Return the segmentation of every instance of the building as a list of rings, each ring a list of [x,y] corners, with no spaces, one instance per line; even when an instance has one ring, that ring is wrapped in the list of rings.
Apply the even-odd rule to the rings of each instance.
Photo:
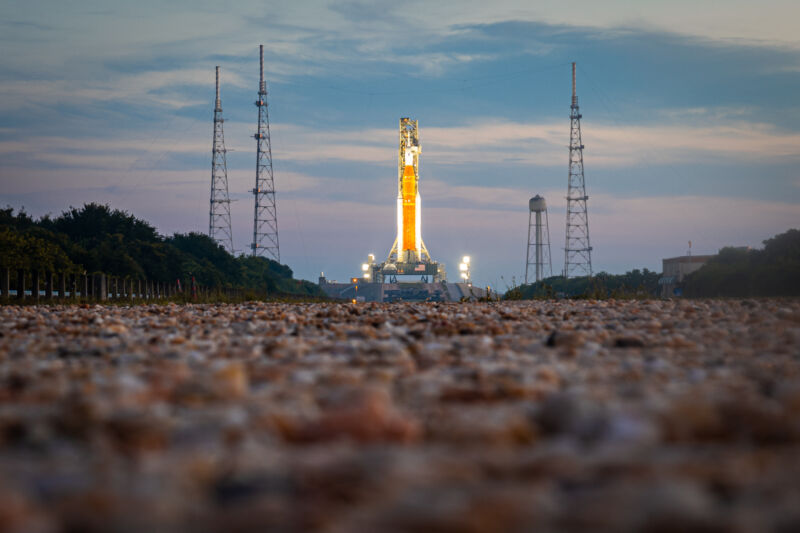
[[[681,292],[678,286],[687,275],[701,268],[714,255],[688,255],[677,257],[662,259],[662,276],[659,280],[659,285],[661,285],[661,297],[681,296]]]

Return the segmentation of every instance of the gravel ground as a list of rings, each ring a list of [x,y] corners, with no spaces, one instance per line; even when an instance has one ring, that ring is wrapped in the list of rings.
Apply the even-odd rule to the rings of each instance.
[[[96,306],[0,307],[0,532],[103,531],[415,531],[424,532],[621,531],[800,532],[800,302],[795,300],[728,300],[724,301],[582,301],[446,304],[270,304],[107,307]]]

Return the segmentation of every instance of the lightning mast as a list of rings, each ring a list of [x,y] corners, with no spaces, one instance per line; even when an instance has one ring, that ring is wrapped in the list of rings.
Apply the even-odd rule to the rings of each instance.
[[[276,205],[268,111],[266,83],[264,77],[263,45],[260,45],[260,78],[258,96],[255,104],[258,108],[258,129],[254,137],[257,141],[256,187],[252,190],[255,199],[253,241],[251,247],[253,256],[268,256],[276,261],[280,261]]]
[[[216,94],[213,121],[214,125],[212,151],[212,163],[209,220],[209,236],[222,246],[230,253],[234,253],[231,225],[230,204],[227,175],[226,152],[224,138],[223,123],[220,93],[220,67],[216,66],[215,70],[216,78]]]
[[[582,143],[580,121],[582,117],[579,110],[578,99],[576,92],[576,64],[572,62],[572,98],[570,118],[571,123],[570,128],[569,163],[566,223],[565,259],[563,275],[567,278],[574,274],[592,276],[591,254],[592,248],[590,244],[587,205],[588,198],[585,187],[583,152],[584,147]]]

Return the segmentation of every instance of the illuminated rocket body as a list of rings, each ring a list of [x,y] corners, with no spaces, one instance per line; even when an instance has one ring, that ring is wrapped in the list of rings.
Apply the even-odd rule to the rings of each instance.
[[[421,151],[418,136],[417,122],[406,118],[400,120],[400,148],[399,159],[400,163],[397,204],[397,238],[394,251],[398,262],[407,263],[422,261],[428,255],[421,237],[421,200],[418,187],[419,175],[419,155]]]
[[[385,263],[375,263],[372,254],[367,263],[363,263],[364,279],[370,282],[396,284],[398,276],[419,276],[422,283],[435,283],[446,282],[446,274],[444,264],[432,260],[421,237],[421,198],[419,188],[419,158],[421,150],[419,140],[418,121],[401,117],[399,127],[399,143],[397,209],[396,213],[397,223],[397,235]]]

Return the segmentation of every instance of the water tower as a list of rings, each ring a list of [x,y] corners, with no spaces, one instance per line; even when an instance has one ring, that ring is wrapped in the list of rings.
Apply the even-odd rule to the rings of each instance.
[[[529,212],[528,235],[526,254],[525,285],[529,283],[529,272],[531,265],[534,265],[535,275],[535,281],[538,282],[542,280],[545,273],[545,264],[547,268],[548,276],[552,276],[552,268],[550,248],[549,226],[545,199],[539,194],[529,200]]]

